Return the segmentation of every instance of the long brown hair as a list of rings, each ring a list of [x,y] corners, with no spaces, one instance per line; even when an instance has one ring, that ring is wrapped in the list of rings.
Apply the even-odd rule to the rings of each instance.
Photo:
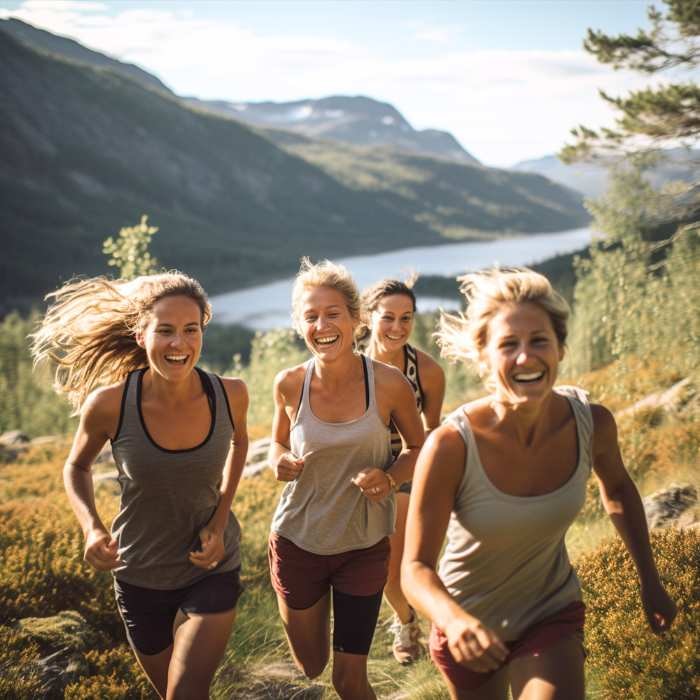
[[[138,277],[129,281],[99,277],[71,281],[45,297],[52,301],[38,329],[32,336],[32,353],[35,364],[47,360],[56,365],[54,385],[56,391],[65,395],[77,411],[89,393],[98,386],[122,381],[130,371],[147,365],[146,351],[137,344],[136,335],[148,322],[150,312],[156,302],[165,297],[182,295],[190,298],[197,303],[201,311],[202,328],[211,320],[211,307],[205,292],[199,282],[182,273],[174,271]]]

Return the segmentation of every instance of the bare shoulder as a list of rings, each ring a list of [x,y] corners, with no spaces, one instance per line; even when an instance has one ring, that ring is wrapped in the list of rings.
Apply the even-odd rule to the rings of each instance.
[[[126,381],[124,381],[103,387],[98,388],[91,392],[81,407],[81,421],[86,431],[91,434],[103,434],[107,436],[114,436],[120,416]]]
[[[298,395],[304,380],[306,368],[306,362],[298,365],[282,370],[275,375],[274,384],[274,392],[286,399],[291,396]]]
[[[425,449],[432,451],[436,457],[455,456],[459,457],[463,459],[466,455],[466,446],[462,437],[456,426],[451,421],[447,421],[432,431],[426,440]]]
[[[227,396],[229,403],[236,404],[240,404],[242,403],[247,405],[248,401],[248,393],[246,384],[242,379],[233,377],[220,377]]]
[[[422,377],[427,379],[438,378],[444,379],[444,371],[438,362],[429,354],[416,348],[416,352],[418,359],[419,371]]]
[[[590,404],[590,407],[593,420],[594,438],[595,444],[603,447],[617,441],[617,426],[614,416],[610,410],[601,404]]]
[[[393,366],[375,359],[367,358],[371,360],[375,378],[375,382],[388,388],[401,386],[408,383],[403,373],[397,368]]]

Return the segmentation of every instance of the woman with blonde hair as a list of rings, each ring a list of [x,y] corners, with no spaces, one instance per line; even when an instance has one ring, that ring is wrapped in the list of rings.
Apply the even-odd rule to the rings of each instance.
[[[80,422],[64,470],[64,484],[71,504],[85,536],[84,560],[98,570],[112,571],[118,610],[124,621],[127,637],[142,668],[161,698],[205,698],[231,632],[240,591],[240,528],[230,509],[247,455],[247,392],[242,380],[219,377],[197,368],[204,330],[211,317],[211,307],[200,284],[180,272],[143,276],[129,282],[95,278],[69,283],[49,296],[53,300],[33,341],[34,359],[56,362],[56,390],[67,395],[80,414]],[[97,512],[90,467],[106,441],[110,440],[121,487],[120,508],[109,532]]]
[[[423,434],[411,387],[398,370],[355,353],[355,333],[360,320],[360,300],[356,286],[346,268],[328,261],[314,265],[304,258],[293,288],[292,309],[294,324],[313,357],[307,362],[280,372],[275,379],[273,433],[269,457],[279,480],[288,482],[272,521],[269,550],[271,578],[295,664],[311,679],[321,673],[329,660],[331,592],[334,617],[333,640],[333,684],[340,697],[346,700],[369,700],[376,697],[367,678],[367,657],[373,637],[387,574],[389,538],[394,526],[394,492],[400,484],[410,479]],[[389,425],[393,420],[406,445],[395,461],[391,455]]]
[[[601,405],[589,404],[585,392],[574,387],[555,387],[558,367],[566,347],[568,307],[543,276],[523,268],[472,273],[460,279],[467,304],[466,316],[443,315],[438,336],[445,357],[475,362],[491,394],[459,407],[428,439],[418,461],[409,511],[402,581],[408,599],[433,622],[430,643],[431,657],[443,676],[452,698],[506,699],[509,685],[514,699],[584,698],[583,606],[579,582],[571,566],[564,543],[565,533],[583,504],[590,470],[595,472],[604,506],[637,566],[645,615],[653,632],[663,632],[671,626],[676,610],[659,579],[652,555],[641,499],[622,462],[613,415]],[[447,545],[436,574],[435,567],[447,531]]]
[[[439,425],[445,389],[445,377],[442,368],[431,356],[409,344],[416,310],[416,300],[411,281],[405,282],[393,279],[382,279],[362,293],[362,318],[366,329],[366,354],[373,359],[396,367],[403,373],[412,387],[417,407],[427,434]],[[396,528],[390,539],[391,550],[388,579],[383,593],[394,612],[392,627],[394,635],[392,649],[395,659],[402,664],[409,664],[417,660],[423,651],[420,639],[420,629],[416,614],[407,601],[400,587],[400,572],[411,483],[407,481],[400,486],[396,494]],[[400,434],[392,424],[391,429],[392,453],[395,457],[400,454],[403,446]]]

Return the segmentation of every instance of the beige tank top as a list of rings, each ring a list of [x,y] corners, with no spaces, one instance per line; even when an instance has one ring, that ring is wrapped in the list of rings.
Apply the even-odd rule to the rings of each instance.
[[[467,455],[463,477],[457,491],[447,533],[447,545],[439,566],[439,575],[447,590],[460,606],[499,634],[504,641],[514,641],[531,625],[581,598],[580,583],[570,563],[564,540],[567,530],[583,505],[592,462],[593,419],[585,391],[574,387],[557,387],[555,391],[569,400],[577,426],[578,458],[576,469],[568,481],[555,491],[540,496],[522,497],[506,494],[493,485],[482,467],[475,439],[465,412],[461,407],[447,418],[460,432],[466,445]]]
[[[394,531],[394,495],[378,503],[370,502],[351,481],[358,471],[372,467],[387,469],[392,463],[389,429],[379,415],[376,403],[372,360],[362,356],[368,404],[365,413],[357,419],[336,423],[323,421],[313,414],[309,400],[310,385],[314,369],[313,359],[307,364],[300,405],[290,436],[291,452],[299,456],[309,453],[300,476],[286,485],[272,522],[271,530],[290,540],[299,547],[314,554],[329,555],[370,547]]]

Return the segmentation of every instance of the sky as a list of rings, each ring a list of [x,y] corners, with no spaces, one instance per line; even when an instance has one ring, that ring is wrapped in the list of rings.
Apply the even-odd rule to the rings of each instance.
[[[0,17],[16,17],[43,29],[76,39],[88,47],[151,71],[179,95],[233,101],[285,101],[334,95],[364,95],[393,104],[416,129],[433,128],[450,131],[469,152],[485,164],[502,167],[557,152],[569,138],[569,130],[580,123],[592,127],[611,125],[615,113],[599,98],[599,88],[615,96],[660,80],[600,65],[581,48],[588,26],[610,33],[632,33],[647,25],[648,0],[529,0],[377,1],[364,0],[268,1],[198,1],[0,0]]]

